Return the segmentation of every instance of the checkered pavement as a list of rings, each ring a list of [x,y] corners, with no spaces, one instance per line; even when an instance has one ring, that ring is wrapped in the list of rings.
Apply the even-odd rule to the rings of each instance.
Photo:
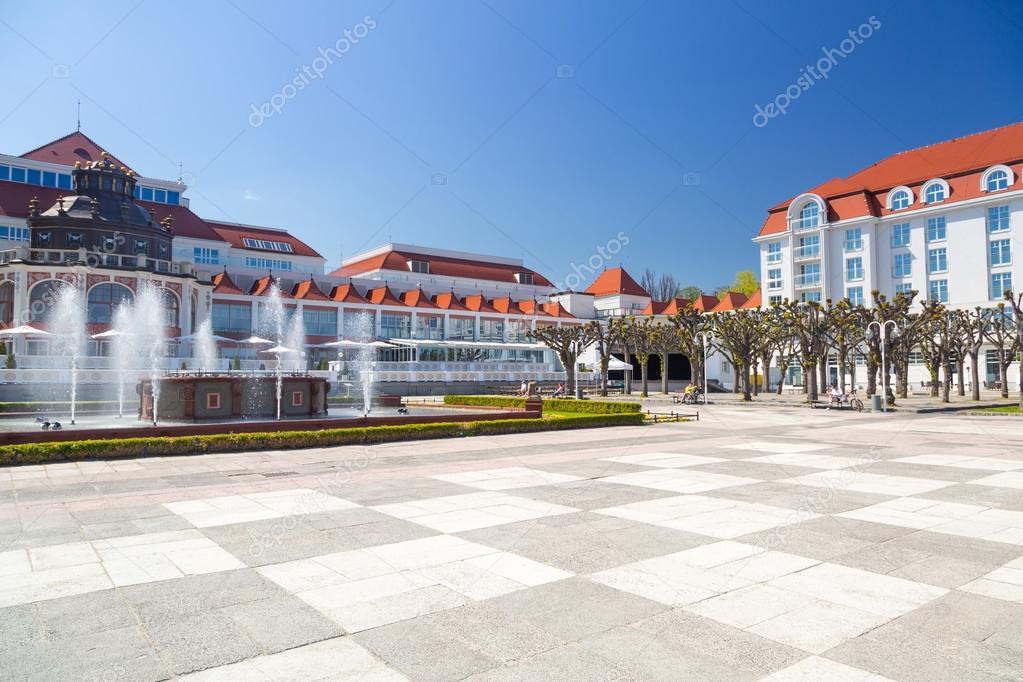
[[[10,644],[0,656],[0,678],[199,679],[622,679],[852,680],[1023,679],[1023,458],[1010,448],[950,450],[925,440],[912,448],[867,448],[839,430],[831,442],[770,431],[745,437],[710,431],[705,439],[687,437],[683,424],[607,443],[579,441],[555,454],[532,441],[521,455],[441,455],[443,445],[405,462],[371,460],[362,478],[341,480],[322,458],[302,455],[288,463],[289,475],[257,478],[253,471],[271,461],[266,455],[235,470],[226,458],[203,458],[184,472],[170,460],[96,471],[119,474],[106,482],[92,478],[92,496],[76,494],[50,502],[82,474],[74,464],[9,470],[5,481],[21,492],[18,519],[0,520],[0,635]],[[103,488],[128,475],[117,505],[99,503]],[[40,488],[20,486],[34,474],[48,482]]]

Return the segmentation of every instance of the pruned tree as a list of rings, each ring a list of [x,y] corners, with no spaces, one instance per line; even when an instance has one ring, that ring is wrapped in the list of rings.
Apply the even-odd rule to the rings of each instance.
[[[813,301],[800,302],[796,301],[784,301],[781,305],[784,317],[789,324],[793,334],[797,340],[803,372],[809,402],[815,402],[818,398],[817,368],[822,359],[826,358],[827,346],[826,340],[828,320],[823,307],[819,302]]]
[[[1013,324],[1015,332],[1015,348],[1013,354],[1014,357],[1018,351],[1023,348],[1023,293],[1015,294],[1010,290],[1004,293],[1005,298],[1011,308],[1013,316]],[[1019,405],[1021,410],[1023,410],[1023,360],[1019,364]],[[1003,390],[1007,395],[1007,388],[1003,380]]]
[[[615,328],[614,333],[617,338],[617,344],[623,354],[624,362],[631,367],[631,357],[630,350],[632,347],[632,337],[630,324],[627,318],[620,317],[609,319],[608,324]],[[632,371],[624,371],[623,392],[627,395],[631,395],[632,391]]]
[[[653,352],[652,338],[653,334],[653,322],[651,318],[643,318],[639,320],[631,315],[628,319],[628,336],[641,370],[641,397],[648,397],[649,371],[649,363],[650,357]]]
[[[678,329],[672,324],[657,322],[650,326],[650,340],[652,350],[659,355],[661,366],[661,389],[663,393],[668,394],[668,360],[671,353],[677,351],[679,347]]]
[[[593,320],[585,325],[593,338],[595,347],[597,351],[600,373],[600,395],[606,398],[608,389],[608,370],[612,352],[619,343],[619,326],[612,324],[604,324],[598,320]]]
[[[758,309],[740,309],[724,313],[713,314],[714,332],[714,344],[739,371],[738,376],[741,384],[742,400],[747,402],[752,400],[752,387],[751,370],[764,334],[764,313]]]
[[[527,334],[538,342],[545,345],[557,354],[566,371],[566,383],[574,389],[578,387],[576,375],[576,363],[580,354],[593,343],[595,339],[593,326],[588,325],[567,325],[559,327],[552,326],[538,327]]]
[[[777,364],[779,371],[779,380],[775,391],[778,395],[782,394],[785,378],[788,372],[789,367],[796,358],[798,348],[796,336],[791,332],[791,327],[788,323],[782,322],[779,326],[779,333],[773,343],[774,353],[777,360]]]
[[[995,354],[998,366],[1000,389],[1001,398],[1008,398],[1007,369],[1020,348],[1020,342],[1015,323],[1012,318],[1011,309],[1007,307],[1006,302],[999,302],[990,312],[984,336],[988,343],[993,346],[992,350]]]
[[[879,369],[885,377],[890,375],[891,367],[896,369],[896,393],[904,399],[908,394],[908,370],[910,354],[916,343],[916,330],[911,324],[909,312],[917,291],[899,292],[890,300],[875,289],[872,293],[872,307],[860,309],[862,318],[861,327],[864,333],[865,360],[867,373],[866,394],[870,396],[877,394],[877,379]],[[885,335],[866,333],[873,321],[883,328],[889,322],[894,322],[900,333],[887,335],[888,344],[885,356],[886,364],[891,366],[881,367],[881,348]]]
[[[971,372],[971,400],[980,401],[980,385],[979,362],[980,350],[985,341],[985,329],[989,323],[990,311],[982,309],[978,306],[972,310],[956,310],[954,314],[957,318],[957,328],[963,352],[970,358]]]
[[[703,385],[705,376],[703,336],[708,326],[708,318],[703,313],[696,309],[690,300],[681,310],[669,318],[669,322],[676,328],[679,351],[689,359],[691,370],[691,381],[698,385]]]
[[[921,330],[920,347],[924,362],[930,376],[930,396],[941,398],[942,402],[949,402],[949,390],[951,379],[948,371],[951,343],[950,344],[951,331],[950,318],[944,305],[936,301],[925,301],[919,314],[921,321]]]
[[[865,331],[861,325],[863,314],[862,306],[853,306],[848,299],[843,299],[828,308],[826,312],[828,320],[825,331],[829,346],[836,354],[838,380],[840,391],[846,394],[846,383],[845,376],[850,364],[850,359],[854,351],[863,341]],[[852,358],[853,367],[855,367],[855,358]]]

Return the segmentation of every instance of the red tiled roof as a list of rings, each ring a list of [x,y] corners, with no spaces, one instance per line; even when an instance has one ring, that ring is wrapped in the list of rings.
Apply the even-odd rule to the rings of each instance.
[[[1023,159],[1023,122],[1021,122],[915,149],[899,152],[845,178],[834,178],[808,191],[821,196],[827,204],[829,221],[873,215],[880,216],[891,213],[886,209],[886,194],[894,187],[905,185],[914,191],[914,208],[920,200],[919,190],[926,181],[935,178],[944,178],[950,184],[950,193],[946,203],[958,202],[985,195],[980,186],[980,178],[986,169],[999,164],[1010,165],[1018,181]],[[763,236],[787,231],[787,211],[792,199],[771,208],[759,234]]]
[[[710,312],[718,303],[718,299],[714,296],[702,294],[693,300],[693,307],[700,312]]]
[[[409,260],[428,261],[430,275],[517,284],[516,273],[531,273],[535,285],[552,286],[551,282],[531,269],[516,265],[476,261],[426,254],[418,254],[410,250],[398,251],[393,249],[355,262],[346,264],[331,273],[335,276],[355,276],[378,270],[388,270],[409,272]]]
[[[746,309],[759,309],[762,305],[762,297],[761,290],[757,289],[740,307]]]
[[[652,315],[660,315],[664,314],[664,311],[668,304],[665,302],[651,300],[650,302],[642,312],[641,315],[647,316]]]
[[[508,314],[524,314],[523,310],[509,297],[494,298],[490,302],[491,307],[500,312]]]
[[[87,136],[79,131],[76,131],[22,154],[20,158],[72,166],[77,161],[84,163],[99,160],[103,149]],[[128,166],[112,155],[108,154],[110,160],[120,166]]]
[[[369,302],[364,296],[363,297],[351,283],[335,286],[330,293],[330,299],[334,301],[350,303],[361,303],[365,304]]]
[[[621,294],[643,296],[650,296],[621,266],[603,271],[585,291],[596,296],[602,296],[616,294]]]
[[[439,308],[451,310],[469,310],[452,292],[433,295],[432,302]]]
[[[226,270],[213,276],[212,281],[214,288],[214,293],[243,295],[245,294],[233,281],[228,274]]]
[[[286,232],[257,226],[239,225],[206,220],[209,226],[225,241],[237,248],[289,256],[289,252],[258,248],[245,245],[244,241],[246,237],[290,244],[292,250],[290,254],[323,258],[320,254],[302,241]]]
[[[298,283],[293,287],[292,293],[292,297],[297,299],[316,300],[329,300],[328,296],[321,290],[311,276],[309,279]]]
[[[747,297],[743,294],[736,292],[727,292],[719,299],[718,304],[713,307],[712,312],[721,312],[734,310],[739,308],[747,301]]]
[[[537,302],[533,299],[527,299],[516,302],[517,307],[526,315],[533,315],[537,314]]]
[[[387,285],[369,290],[366,296],[371,303],[378,305],[403,306],[405,304],[392,293]]]
[[[570,313],[564,308],[560,302],[550,302],[542,304],[543,314],[550,317],[571,318],[575,319],[575,316]]]
[[[282,298],[290,298],[289,294],[284,291],[279,280],[271,275],[266,275],[254,281],[248,294],[258,296],[269,295],[273,285],[276,285]]]
[[[463,305],[469,310],[480,312],[499,312],[489,304],[483,295],[470,295],[463,298]]]
[[[431,308],[436,309],[438,306],[432,302],[426,294],[422,290],[418,288],[401,293],[399,297],[406,306],[413,307]]]

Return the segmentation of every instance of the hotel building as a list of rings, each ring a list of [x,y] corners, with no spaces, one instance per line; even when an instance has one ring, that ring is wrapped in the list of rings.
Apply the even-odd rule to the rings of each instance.
[[[766,303],[784,300],[821,301],[848,298],[850,302],[870,306],[873,289],[889,297],[901,291],[917,290],[919,300],[937,300],[953,308],[991,307],[1003,299],[1003,293],[1023,278],[1018,251],[1023,228],[1023,123],[1019,123],[892,155],[848,177],[831,179],[769,209],[768,216],[754,242],[760,246],[761,289]],[[998,373],[992,355],[980,375],[992,381]]]
[[[195,367],[188,339],[207,318],[216,335],[236,341],[266,333],[263,306],[274,284],[282,292],[288,314],[303,316],[310,368],[338,358],[337,351],[319,345],[342,338],[373,338],[391,344],[378,352],[375,376],[388,392],[427,392],[437,385],[475,389],[491,384],[562,380],[565,374],[554,353],[529,339],[528,331],[544,325],[576,325],[623,315],[669,315],[682,301],[656,302],[621,267],[604,270],[584,292],[557,292],[551,281],[517,259],[402,244],[389,243],[345,260],[339,268],[327,273],[323,256],[301,239],[282,229],[202,218],[191,210],[184,183],[139,175],[79,131],[17,156],[0,154],[0,329],[27,323],[46,330],[56,288],[67,283],[77,286],[85,303],[89,335],[109,330],[116,305],[133,297],[145,281],[159,286],[167,305],[167,334],[172,340],[167,369]],[[8,389],[23,383],[59,383],[66,369],[54,359],[50,340],[43,336],[16,336],[12,342],[17,368],[0,370],[0,383]],[[81,364],[83,383],[104,384],[111,372],[109,340],[93,339]],[[256,369],[268,363],[252,344],[221,342],[223,367],[236,361],[244,369]],[[759,299],[703,297],[698,306],[709,311],[759,303]],[[678,384],[689,379],[689,362],[680,356],[669,362],[669,378]],[[661,369],[654,360],[650,379],[659,379]]]

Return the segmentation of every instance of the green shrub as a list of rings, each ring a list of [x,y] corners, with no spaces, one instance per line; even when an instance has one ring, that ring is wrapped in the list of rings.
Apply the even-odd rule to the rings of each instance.
[[[0,447],[0,464],[34,463],[61,460],[150,456],[165,456],[250,451],[259,451],[369,444],[450,437],[461,437],[609,426],[641,425],[643,417],[640,413],[605,415],[573,415],[542,419],[522,419],[379,426],[313,431],[290,431],[167,437],[150,437],[41,443],[4,446]]]
[[[517,408],[523,408],[525,404],[525,398],[521,397],[488,395],[444,395],[444,403],[450,405]]]
[[[16,369],[17,367],[16,360],[12,349],[7,355],[5,365],[7,369]]]
[[[544,401],[544,411],[596,414],[632,414],[641,412],[640,403],[607,401],[598,401],[567,399],[549,399]]]

